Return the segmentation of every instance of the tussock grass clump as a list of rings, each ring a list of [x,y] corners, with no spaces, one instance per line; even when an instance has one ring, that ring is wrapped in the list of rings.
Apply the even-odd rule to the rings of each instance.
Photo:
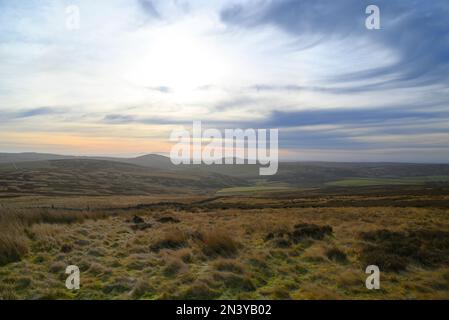
[[[232,290],[241,291],[254,291],[256,288],[252,281],[249,277],[242,275],[238,275],[234,273],[228,272],[219,272],[212,275],[215,281],[223,283],[225,287]]]
[[[358,290],[360,288],[360,284],[363,284],[365,280],[365,273],[360,271],[360,270],[348,268],[337,274],[336,277],[339,286],[346,289],[354,289],[354,288]]]
[[[127,292],[131,292],[137,282],[134,279],[126,277],[122,277],[118,278],[112,279],[111,283],[110,283],[105,286],[104,286],[102,291],[107,294],[121,294]]]
[[[326,256],[327,247],[324,243],[318,242],[317,243],[313,243],[311,246],[306,249],[302,255],[302,258],[306,261],[315,263],[319,264],[324,263],[327,261]]]
[[[220,292],[210,288],[207,284],[201,281],[198,281],[188,288],[184,290],[177,296],[176,297],[177,299],[186,300],[209,300],[218,298],[220,296]]]
[[[276,287],[269,290],[268,289],[265,293],[270,295],[270,298],[277,300],[289,300],[293,299],[291,297],[288,289],[283,287]]]
[[[88,272],[96,276],[100,275],[111,274],[112,272],[113,271],[109,268],[99,263],[95,262],[92,262],[88,270]]]
[[[22,236],[12,233],[7,234],[0,234],[0,266],[13,262],[20,261],[21,257],[28,253],[28,242],[26,238]]]
[[[176,229],[174,229],[166,232],[161,239],[157,240],[150,248],[152,251],[158,252],[162,249],[176,249],[181,248],[187,246],[189,236],[184,232],[180,230]]]
[[[71,224],[76,222],[80,222],[85,221],[86,215],[81,212],[61,212],[45,210],[36,211],[31,213],[28,212],[24,213],[18,213],[17,218],[21,220],[24,224],[31,225],[40,223],[55,224]]]
[[[35,241],[37,246],[43,249],[47,250],[55,248],[59,248],[66,252],[70,252],[69,247],[62,248],[55,236],[60,229],[57,225],[66,225],[85,221],[87,219],[93,219],[104,218],[108,214],[101,212],[96,213],[81,211],[58,211],[47,209],[21,210],[6,210],[2,209],[0,212],[0,265],[4,265],[13,262],[19,261],[22,257],[28,253],[30,240]],[[54,229],[51,225],[55,225]]]
[[[131,297],[134,299],[138,299],[145,295],[151,294],[154,290],[146,280],[142,279],[141,279],[139,280],[138,280],[134,286],[134,287],[130,293]]]
[[[149,265],[149,261],[148,261],[143,257],[139,254],[135,254],[130,257],[130,261],[126,264],[127,269],[132,270],[142,270]]]
[[[55,261],[57,262],[54,262],[50,265],[49,270],[52,273],[57,273],[61,272],[66,269],[66,264],[60,261]]]
[[[15,210],[17,211],[0,212],[3,216],[9,219],[14,219],[18,221],[24,225],[29,226],[40,223],[49,224],[71,224],[84,221],[87,219],[96,219],[103,218],[107,216],[107,214],[103,212],[72,211],[55,210],[44,209],[36,209],[32,211],[25,210],[27,211]]]
[[[25,235],[23,226],[17,220],[8,221],[4,218],[0,218],[0,266],[8,264],[8,263],[20,261],[21,258],[28,253],[29,249],[29,241]]]
[[[201,238],[202,251],[206,256],[211,257],[219,257],[217,256],[226,257],[232,257],[236,255],[238,251],[240,244],[223,231],[214,230],[216,231],[209,231],[204,233]]]
[[[179,259],[185,263],[192,263],[193,261],[194,256],[193,252],[191,248],[181,248],[183,249],[178,249],[180,250],[170,252],[171,255],[175,258]]]
[[[179,273],[181,270],[186,268],[186,266],[183,262],[182,260],[175,258],[171,257],[173,258],[168,259],[166,263],[166,265],[164,269],[164,275],[169,276],[173,276]]]
[[[225,271],[234,273],[238,274],[242,274],[244,271],[244,265],[238,261],[234,259],[219,259],[215,261],[214,261],[212,265],[216,270],[221,271]]]
[[[34,246],[41,249],[46,251],[54,249],[60,251],[62,245],[62,241],[61,236],[66,229],[63,228],[63,226],[51,224],[37,224],[27,229],[27,233],[30,238],[34,241]]]
[[[254,270],[254,274],[259,275],[261,283],[262,282],[266,282],[265,278],[266,279],[271,278],[274,274],[272,268],[268,262],[270,258],[269,254],[262,252],[258,252],[260,253],[253,253],[245,263],[245,265],[248,265],[253,272]]]

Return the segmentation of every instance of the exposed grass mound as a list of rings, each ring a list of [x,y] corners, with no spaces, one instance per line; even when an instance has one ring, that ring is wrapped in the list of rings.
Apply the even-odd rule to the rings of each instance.
[[[217,256],[226,257],[232,257],[236,255],[238,251],[239,247],[239,243],[233,239],[228,235],[222,231],[208,231],[202,235],[201,239],[202,245],[202,250],[205,255],[211,257],[219,257]]]
[[[362,240],[369,242],[362,247],[361,254],[361,261],[367,265],[378,265],[381,270],[397,272],[406,269],[408,265],[413,263],[428,267],[434,267],[449,262],[449,233],[447,232],[432,230],[422,230],[399,232],[395,232],[384,229],[375,231],[361,233],[360,236]]]

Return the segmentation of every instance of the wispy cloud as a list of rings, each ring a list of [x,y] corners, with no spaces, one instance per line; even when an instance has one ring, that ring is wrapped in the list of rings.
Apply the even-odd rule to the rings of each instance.
[[[13,120],[18,120],[37,117],[46,116],[56,115],[61,114],[64,112],[61,108],[43,107],[36,108],[32,108],[15,111],[3,110],[0,111],[0,121],[5,122]]]
[[[160,14],[159,13],[156,9],[152,0],[138,0],[139,3],[142,8],[146,14],[153,18],[160,18]]]
[[[171,128],[190,125],[193,120],[202,120],[205,126],[255,128],[280,127],[280,147],[301,159],[307,154],[329,160],[353,157],[398,160],[421,156],[420,150],[425,150],[427,160],[449,161],[448,130],[449,104],[449,4],[446,0],[424,1],[375,1],[381,11],[381,30],[366,30],[365,24],[367,0],[277,0],[190,1],[168,0],[79,0],[74,3],[80,8],[80,30],[72,31],[65,29],[67,1],[24,1],[0,0],[0,124],[5,147],[27,140],[18,137],[24,132],[45,138],[41,145],[36,137],[26,148],[52,152],[50,133],[68,134],[71,141],[94,141],[99,136],[113,140],[122,137],[155,137],[161,141]]]
[[[256,28],[266,25],[274,25],[302,41],[310,41],[310,46],[318,46],[334,40],[339,41],[365,39],[368,45],[372,43],[380,44],[394,51],[398,56],[398,60],[388,65],[361,71],[352,72],[347,69],[345,73],[335,75],[332,80],[342,82],[366,80],[372,80],[378,83],[374,85],[380,89],[387,87],[405,87],[447,83],[449,79],[449,24],[446,17],[449,13],[449,5],[446,1],[438,0],[429,2],[411,1],[398,1],[378,0],[375,4],[381,8],[381,16],[382,30],[373,32],[367,30],[364,26],[364,9],[373,1],[357,0],[331,1],[320,0],[258,1],[227,7],[221,11],[221,18],[225,23],[250,28]],[[378,82],[378,78],[390,76],[388,80]],[[374,60],[377,52],[372,52]]]

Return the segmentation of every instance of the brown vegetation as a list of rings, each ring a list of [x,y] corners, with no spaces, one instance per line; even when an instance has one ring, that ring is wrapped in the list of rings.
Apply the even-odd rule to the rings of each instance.
[[[364,244],[361,254],[362,261],[366,262],[370,261],[371,263],[379,266],[382,270],[397,271],[405,270],[409,264],[414,263],[424,266],[431,267],[449,263],[449,232],[434,230],[406,230],[402,232],[394,232],[384,229],[361,233],[360,237],[369,243]]]
[[[449,299],[449,216],[446,208],[386,207],[360,208],[351,204],[355,198],[345,195],[340,198],[333,196],[334,201],[346,201],[347,206],[335,207],[296,207],[294,203],[323,203],[330,200],[326,197],[305,199],[302,194],[287,198],[264,197],[244,198],[239,197],[217,198],[209,201],[152,199],[152,204],[142,205],[149,199],[121,198],[116,204],[110,199],[59,199],[55,209],[41,208],[45,202],[53,203],[54,199],[28,199],[21,203],[17,198],[5,201],[0,216],[0,298],[7,299],[221,299],[350,299],[354,298],[369,299],[428,298]],[[66,265],[79,265],[81,272],[81,291],[67,291],[64,286]],[[380,291],[365,289],[365,267],[372,264],[378,264],[382,273]],[[90,211],[85,210],[87,201],[90,205]],[[367,199],[375,195],[363,195]]]

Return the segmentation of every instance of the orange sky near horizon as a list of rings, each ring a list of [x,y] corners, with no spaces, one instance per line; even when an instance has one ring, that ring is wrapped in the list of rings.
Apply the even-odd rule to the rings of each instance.
[[[127,155],[151,153],[160,153],[169,152],[172,144],[168,141],[143,138],[117,137],[101,137],[83,136],[74,134],[60,133],[44,133],[29,132],[25,133],[1,133],[0,144],[3,149],[9,149],[8,145],[12,146],[15,152],[50,152],[67,154],[88,155],[116,155],[120,154]]]

